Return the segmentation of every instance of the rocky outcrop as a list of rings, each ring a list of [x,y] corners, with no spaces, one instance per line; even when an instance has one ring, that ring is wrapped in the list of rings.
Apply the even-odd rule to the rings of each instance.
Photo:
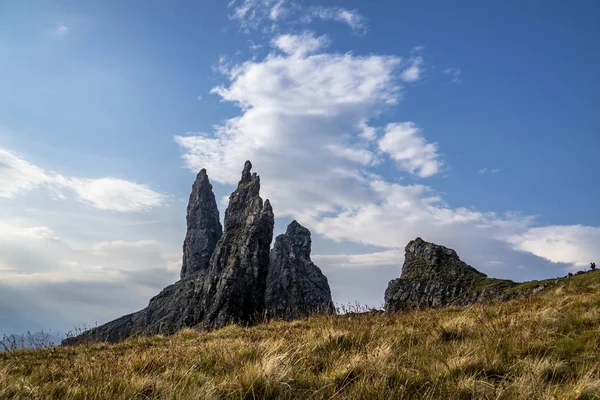
[[[194,272],[188,274],[189,267],[183,279],[167,287],[151,300],[146,308],[87,331],[79,336],[62,341],[66,346],[88,341],[116,342],[136,334],[148,335],[155,334],[172,334],[185,327],[219,328],[229,323],[249,324],[254,322],[264,314],[264,298],[269,261],[269,252],[273,234],[274,216],[268,200],[263,203],[259,195],[260,187],[260,178],[251,172],[252,164],[247,160],[237,189],[230,195],[230,202],[225,214],[225,231],[218,241],[210,259],[209,265],[187,262]],[[195,190],[206,199],[191,207],[192,218],[206,215],[201,204],[210,203],[214,198],[207,179],[200,175],[191,197],[195,199]],[[188,246],[188,254],[192,260],[194,255],[200,255],[196,260],[205,260],[204,251],[210,247]],[[208,206],[209,216],[214,218],[214,210]]]
[[[204,324],[213,328],[219,327],[231,322],[242,323],[250,323],[261,317],[264,311],[264,296],[268,271],[270,245],[273,237],[274,215],[269,200],[263,202],[259,195],[260,187],[260,177],[251,173],[252,164],[247,160],[237,190],[231,194],[225,216],[225,233],[219,242],[211,260],[211,265],[207,279],[210,286],[207,295],[211,303],[204,319]]]
[[[316,265],[310,259],[311,247],[311,232],[294,220],[288,226],[285,234],[279,235],[276,239],[274,247],[271,251],[265,298],[265,306],[270,315],[288,319],[292,319],[307,315],[318,313],[333,313],[334,309],[329,285],[326,277]]]
[[[417,238],[409,243],[405,248],[405,259],[400,278],[391,280],[385,293],[385,311],[394,312],[424,307],[432,307],[448,305],[466,305],[487,300],[495,299],[506,300],[512,295],[507,291],[518,284],[508,280],[492,279],[462,261],[454,250]]]
[[[208,269],[211,257],[214,251],[218,241],[222,235],[222,227],[219,218],[219,214],[214,194],[205,169],[202,169],[198,174],[192,188],[187,209],[187,228],[186,235],[183,246],[183,259],[180,277],[184,279],[196,273]]]

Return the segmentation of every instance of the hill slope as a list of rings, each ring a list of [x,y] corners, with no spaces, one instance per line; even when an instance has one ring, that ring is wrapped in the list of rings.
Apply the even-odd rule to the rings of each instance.
[[[533,296],[507,302],[461,308],[455,306],[389,315],[380,313],[350,314],[339,316],[323,316],[290,322],[273,322],[248,328],[232,326],[208,333],[186,329],[171,337],[134,338],[118,344],[86,344],[76,347],[62,347],[43,350],[22,350],[0,354],[0,398],[76,399],[93,398],[101,399],[294,398],[326,399],[331,398],[367,399],[438,398],[458,399],[481,398],[531,399],[536,398],[581,399],[600,398],[600,270],[572,277],[543,282],[552,284]],[[528,289],[540,283],[526,283],[515,288]]]

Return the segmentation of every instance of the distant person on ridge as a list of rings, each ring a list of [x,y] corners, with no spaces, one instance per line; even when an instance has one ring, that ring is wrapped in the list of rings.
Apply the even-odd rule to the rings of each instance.
[[[596,269],[596,266],[595,262],[591,262],[590,264],[591,268],[592,271]]]

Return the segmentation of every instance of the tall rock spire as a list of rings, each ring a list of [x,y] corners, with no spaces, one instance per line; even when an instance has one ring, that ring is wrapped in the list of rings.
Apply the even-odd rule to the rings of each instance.
[[[204,322],[211,327],[218,327],[232,322],[251,323],[262,316],[264,309],[264,297],[269,261],[270,245],[273,237],[274,217],[272,207],[267,199],[264,203],[259,195],[260,187],[260,177],[255,173],[251,173],[252,163],[246,161],[237,189],[231,194],[225,216],[225,233],[219,242],[212,258],[209,274],[221,277],[209,291],[212,302]]]
[[[222,235],[222,228],[219,218],[219,214],[214,194],[205,169],[202,169],[198,174],[192,188],[187,209],[187,231],[183,246],[183,259],[180,277],[183,279],[201,271],[208,269],[211,257],[218,241]]]
[[[270,255],[269,273],[267,279],[267,287],[265,295],[265,306],[270,314],[288,319],[293,319],[305,315],[320,313],[333,313],[334,309],[329,285],[326,277],[316,265],[310,259],[311,247],[311,232],[294,220],[288,225],[286,233],[278,236]]]

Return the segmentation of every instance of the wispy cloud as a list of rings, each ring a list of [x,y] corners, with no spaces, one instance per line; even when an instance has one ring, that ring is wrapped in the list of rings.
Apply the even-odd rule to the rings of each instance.
[[[291,35],[287,34],[279,36],[272,41],[272,45],[287,54],[290,55],[304,56],[308,54],[314,53],[328,46],[330,42],[328,38],[324,35],[316,38],[312,32],[305,32],[299,35]]]
[[[450,80],[449,82],[453,84],[457,84],[462,82],[461,79],[461,70],[458,68],[448,68],[443,71],[444,74],[448,76]]]
[[[54,34],[57,36],[62,36],[66,35],[69,31],[69,29],[66,25],[62,24],[64,25],[60,25],[55,29]]]
[[[11,198],[38,188],[47,188],[55,199],[64,199],[63,190],[74,191],[77,199],[98,209],[122,212],[132,212],[145,211],[163,204],[168,197],[153,190],[145,185],[117,178],[110,177],[94,179],[65,176],[55,172],[45,170],[4,149],[0,148],[0,194],[0,198]]]
[[[494,168],[495,169],[487,168],[481,168],[483,169],[479,169],[478,172],[480,175],[491,174],[496,174],[500,172],[500,169]]]
[[[351,10],[340,7],[329,7],[317,6],[315,7],[310,7],[301,18],[305,21],[310,22],[314,19],[318,19],[328,21],[333,21],[345,23],[347,25],[355,32],[361,34],[365,34],[368,29],[365,18],[359,14],[357,10]]]
[[[378,142],[379,149],[383,152],[389,154],[396,163],[399,170],[412,173],[424,178],[434,175],[440,171],[442,164],[437,153],[437,143],[428,143],[421,134],[420,129],[412,122],[404,122],[402,123],[392,123],[387,126],[384,134]]]
[[[407,65],[404,69],[401,74],[401,79],[405,82],[414,82],[420,79],[421,75],[423,71],[423,59],[422,55],[424,51],[424,46],[417,46],[412,49],[411,53],[413,54],[410,58]]]
[[[290,0],[233,0],[228,4],[231,10],[230,19],[236,21],[240,24],[242,31],[248,32],[251,30],[261,28],[272,31],[276,31],[279,25],[289,20],[309,24],[316,20],[331,21],[339,22],[345,24],[356,34],[366,34],[368,27],[365,18],[356,10],[352,10],[341,7],[312,6],[308,7],[302,5],[301,3]]]
[[[384,266],[399,266],[402,264],[404,257],[404,252],[398,248],[394,250],[389,250],[363,254],[354,254],[350,255],[346,254],[334,255],[313,255],[312,258],[315,263],[328,265],[331,268],[343,268],[341,269],[354,268],[371,269]]]
[[[555,263],[563,263],[572,264],[574,269],[589,266],[590,262],[597,260],[600,256],[598,249],[598,243],[600,243],[600,227],[593,227],[578,225],[572,225],[570,226],[555,226],[537,227],[529,229],[523,233],[512,236],[508,239],[517,249],[531,253]]]

